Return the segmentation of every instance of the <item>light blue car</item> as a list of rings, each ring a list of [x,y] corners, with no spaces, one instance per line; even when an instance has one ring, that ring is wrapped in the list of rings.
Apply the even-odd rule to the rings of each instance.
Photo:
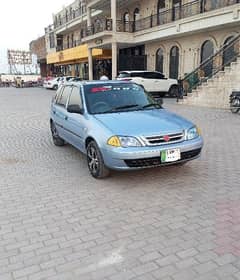
[[[155,101],[144,91],[143,87],[130,82],[112,81],[94,81],[92,82],[80,82],[62,86],[57,92],[52,101],[51,110],[50,125],[54,144],[58,146],[63,146],[66,142],[72,145],[82,152],[87,155],[87,161],[89,170],[92,176],[96,178],[102,178],[108,176],[110,169],[121,170],[130,170],[153,167],[164,165],[184,163],[188,161],[199,157],[203,146],[203,140],[200,135],[199,130],[194,124],[187,120],[162,108],[161,104]]]

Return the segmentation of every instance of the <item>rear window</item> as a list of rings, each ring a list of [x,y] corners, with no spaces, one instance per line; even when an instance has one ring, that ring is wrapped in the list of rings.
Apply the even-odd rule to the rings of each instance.
[[[130,74],[125,72],[123,72],[119,74],[118,77],[119,78],[126,78],[130,77]]]

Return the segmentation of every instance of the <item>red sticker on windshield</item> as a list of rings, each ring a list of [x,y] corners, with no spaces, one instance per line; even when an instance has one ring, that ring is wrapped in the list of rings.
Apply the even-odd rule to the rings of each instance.
[[[91,92],[94,93],[108,91],[112,89],[111,87],[93,87],[95,88],[91,88]]]

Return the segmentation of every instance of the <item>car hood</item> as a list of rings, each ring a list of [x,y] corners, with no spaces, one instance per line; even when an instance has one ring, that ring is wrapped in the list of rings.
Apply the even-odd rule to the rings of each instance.
[[[193,124],[185,119],[164,109],[153,109],[155,110],[150,110],[126,112],[103,114],[98,114],[94,117],[100,122],[107,128],[115,135],[130,136],[156,135],[163,134],[174,133],[180,132],[193,126]]]

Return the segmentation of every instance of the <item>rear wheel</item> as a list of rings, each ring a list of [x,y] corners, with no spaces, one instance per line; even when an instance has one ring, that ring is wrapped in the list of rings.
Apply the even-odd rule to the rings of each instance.
[[[87,161],[89,170],[91,174],[94,178],[100,179],[109,176],[109,169],[105,166],[102,155],[95,141],[92,141],[88,144],[87,149]]]
[[[171,87],[168,92],[168,95],[171,97],[177,97],[178,95],[178,88],[175,84],[175,86],[171,86]]]
[[[232,101],[231,99],[230,107],[231,105],[231,112],[233,113],[237,113],[240,109],[240,99],[236,98],[235,97]]]
[[[53,90],[57,90],[58,89],[58,85],[54,85],[53,88]]]
[[[66,143],[65,142],[61,137],[59,137],[57,129],[53,121],[52,120],[50,125],[53,141],[53,143],[57,146],[62,146]]]

